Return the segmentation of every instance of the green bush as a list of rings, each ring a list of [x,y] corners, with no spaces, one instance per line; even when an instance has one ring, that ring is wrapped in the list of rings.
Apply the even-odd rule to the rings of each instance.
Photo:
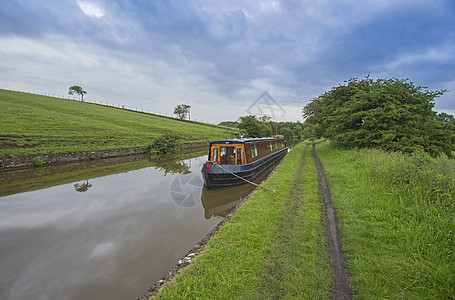
[[[161,136],[153,139],[151,144],[150,146],[150,150],[151,154],[168,154],[177,153],[180,149],[181,151],[181,145],[178,141],[183,138],[178,134],[174,132],[168,131]]]

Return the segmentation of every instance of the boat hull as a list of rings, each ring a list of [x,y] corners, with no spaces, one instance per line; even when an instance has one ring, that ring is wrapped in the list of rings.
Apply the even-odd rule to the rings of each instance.
[[[202,172],[206,187],[210,189],[218,187],[232,186],[246,183],[246,181],[241,179],[241,178],[252,181],[260,174],[271,165],[285,156],[288,151],[287,147],[277,151],[249,164],[241,165],[230,165],[226,164],[218,165],[208,161],[204,163],[201,172]]]

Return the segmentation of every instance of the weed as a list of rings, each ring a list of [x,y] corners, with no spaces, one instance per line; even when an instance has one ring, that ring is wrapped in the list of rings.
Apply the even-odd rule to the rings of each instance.
[[[45,163],[43,158],[39,157],[34,157],[32,161],[32,165],[35,167],[40,167],[44,166]]]

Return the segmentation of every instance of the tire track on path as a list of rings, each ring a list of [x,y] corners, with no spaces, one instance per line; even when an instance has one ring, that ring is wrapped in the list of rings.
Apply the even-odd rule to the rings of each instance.
[[[329,243],[330,251],[330,256],[332,264],[335,285],[335,289],[332,293],[332,299],[352,299],[352,295],[350,285],[349,275],[346,270],[345,265],[345,259],[343,253],[341,241],[341,235],[338,228],[338,223],[335,210],[332,201],[330,193],[322,165],[317,156],[315,150],[315,144],[313,140],[312,155],[317,167],[318,176],[326,211],[327,223],[326,232]]]

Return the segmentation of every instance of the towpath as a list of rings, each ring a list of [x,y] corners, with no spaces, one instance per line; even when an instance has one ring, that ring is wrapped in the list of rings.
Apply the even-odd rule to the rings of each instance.
[[[330,251],[330,256],[333,269],[333,273],[335,285],[335,289],[332,293],[332,299],[352,299],[349,281],[349,276],[345,267],[345,259],[343,253],[341,239],[341,234],[338,227],[338,223],[335,210],[332,201],[329,188],[327,183],[322,165],[316,154],[314,140],[313,142],[312,156],[316,164],[320,186],[326,211],[326,221],[327,219],[326,230],[327,238],[329,243]]]

